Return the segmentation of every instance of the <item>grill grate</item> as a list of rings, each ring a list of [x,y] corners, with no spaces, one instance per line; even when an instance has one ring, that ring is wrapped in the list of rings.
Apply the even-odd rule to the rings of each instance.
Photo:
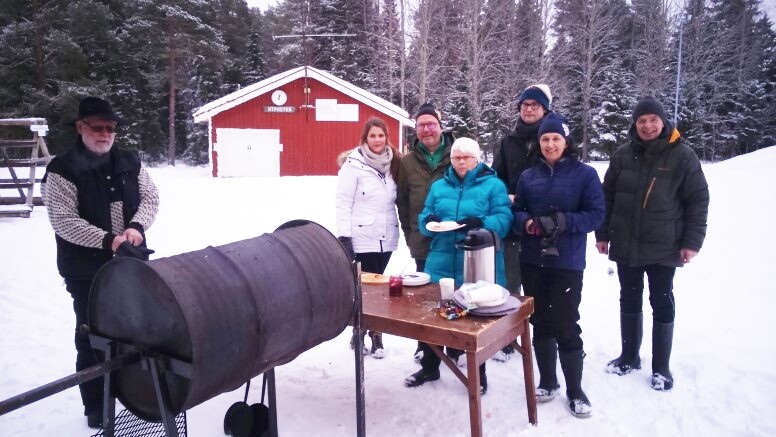
[[[115,437],[165,437],[166,435],[163,423],[148,422],[136,416],[127,410],[123,410],[116,416],[115,425]],[[187,424],[186,415],[185,411],[178,414],[175,418],[176,428],[180,437],[187,437]],[[102,429],[90,437],[100,437],[104,436]]]

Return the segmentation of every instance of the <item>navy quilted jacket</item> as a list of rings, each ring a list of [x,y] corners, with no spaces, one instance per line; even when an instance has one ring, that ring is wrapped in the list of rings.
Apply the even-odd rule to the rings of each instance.
[[[513,226],[514,231],[521,236],[520,262],[539,266],[572,270],[584,270],[587,234],[595,230],[603,221],[605,214],[605,201],[600,179],[593,168],[570,157],[564,157],[552,168],[543,159],[539,159],[531,168],[522,173],[515,190],[516,195],[514,207],[515,220]],[[556,246],[560,256],[541,258],[540,253],[540,237],[525,234],[525,224],[530,218],[553,214],[556,210],[565,214],[567,221],[567,230],[559,236]]]

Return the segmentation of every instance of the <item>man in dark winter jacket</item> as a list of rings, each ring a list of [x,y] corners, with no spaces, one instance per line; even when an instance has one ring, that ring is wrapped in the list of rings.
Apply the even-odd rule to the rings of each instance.
[[[419,232],[418,217],[422,210],[429,190],[433,182],[442,177],[450,164],[450,151],[454,140],[451,134],[443,132],[440,115],[433,104],[426,103],[421,105],[415,118],[417,138],[414,143],[413,150],[402,157],[398,175],[396,201],[400,223],[410,253],[415,262],[418,273],[424,271],[425,263],[429,251],[430,239]],[[419,342],[414,358],[419,362],[423,353]]]
[[[659,391],[670,390],[673,385],[673,378],[669,368],[675,314],[673,288],[675,269],[691,261],[699,253],[706,234],[709,197],[708,186],[698,158],[688,146],[681,143],[679,133],[667,119],[663,106],[653,97],[642,98],[634,107],[628,143],[617,150],[613,155],[603,183],[607,206],[606,218],[602,226],[596,231],[597,250],[617,263],[621,291],[620,295],[622,351],[620,356],[607,364],[607,372],[623,375],[641,367],[639,353],[642,337],[642,300],[645,272],[649,281],[650,302],[653,312],[652,388]]]
[[[77,352],[76,370],[80,371],[97,363],[95,352],[91,347],[86,329],[88,300],[92,281],[98,270],[116,254],[134,257],[147,260],[151,251],[145,248],[145,231],[154,221],[158,208],[159,199],[157,189],[136,154],[113,148],[117,119],[108,101],[93,97],[86,97],[79,103],[79,113],[75,124],[79,137],[74,148],[55,158],[49,163],[41,187],[50,222],[55,232],[58,269],[72,298],[76,319],[75,344]],[[100,428],[102,424],[102,378],[79,385],[89,428]]]
[[[500,147],[494,155],[493,168],[507,187],[510,198],[514,203],[515,197],[515,191],[520,175],[534,164],[539,153],[537,131],[546,114],[550,111],[552,96],[549,86],[545,84],[534,84],[523,90],[518,99],[519,117],[515,129],[501,141]],[[507,282],[506,288],[514,293],[520,293],[521,281],[519,255],[519,238],[511,231],[503,243],[506,268]],[[493,359],[500,361],[507,361],[515,349],[510,345],[494,355]]]
[[[428,192],[432,183],[443,176],[445,171],[450,166],[450,149],[453,142],[452,134],[443,132],[439,113],[432,104],[426,103],[420,107],[416,116],[416,128],[417,138],[414,143],[413,149],[402,158],[398,176],[397,189],[397,205],[401,226],[412,257],[415,261],[419,272],[423,271],[429,248],[430,240],[419,232],[418,215],[422,210]]]

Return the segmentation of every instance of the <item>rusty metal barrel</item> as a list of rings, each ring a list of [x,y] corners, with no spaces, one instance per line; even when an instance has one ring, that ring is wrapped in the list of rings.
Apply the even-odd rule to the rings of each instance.
[[[145,263],[131,258],[117,258],[106,264],[98,273],[93,283],[89,305],[89,327],[93,333],[191,363],[191,378],[165,372],[172,410],[177,414],[222,393],[237,389],[249,379],[274,367],[291,361],[301,353],[340,334],[348,324],[353,313],[355,284],[348,256],[338,241],[328,230],[313,222],[299,220],[284,224],[273,233],[217,247],[211,247]],[[115,371],[113,382],[116,396],[127,409],[145,420],[160,421],[161,417],[150,373],[137,364]]]

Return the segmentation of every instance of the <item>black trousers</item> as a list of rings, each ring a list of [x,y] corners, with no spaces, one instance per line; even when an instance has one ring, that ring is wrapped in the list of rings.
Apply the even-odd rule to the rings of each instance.
[[[66,288],[73,299],[73,306],[76,317],[76,323],[74,340],[77,353],[76,362],[76,371],[80,371],[98,363],[95,352],[90,344],[87,332],[81,330],[82,325],[88,325],[88,301],[92,280],[77,280],[65,279]],[[79,385],[85,415],[91,412],[101,410],[103,397],[103,378],[101,377]]]
[[[416,267],[416,271],[419,272],[424,272],[424,270],[426,261],[425,257],[424,259],[420,259],[416,258],[415,261]]]
[[[371,273],[383,274],[388,264],[392,254],[392,252],[370,252],[368,253],[356,253],[355,256],[356,261],[361,263],[361,271]]]
[[[583,342],[581,338],[581,329],[578,323],[580,318],[579,309],[583,279],[583,271],[547,268],[523,263],[521,267],[522,275],[522,284],[526,295],[534,298],[535,311],[530,320],[534,328],[533,334],[534,338],[556,338],[559,350],[565,352],[583,350]]]
[[[438,369],[441,363],[441,359],[433,352],[427,343],[419,342],[423,355],[420,362],[421,365],[424,370]],[[463,351],[447,347],[447,351],[448,356],[458,356],[464,353]],[[480,372],[485,372],[485,362],[479,366]]]
[[[673,279],[677,268],[655,264],[632,267],[618,263],[618,275],[621,288],[620,293],[620,308],[622,313],[641,313],[643,306],[644,274],[646,273],[649,285],[649,299],[653,312],[653,320],[662,323],[673,323],[675,316],[675,304],[673,290]]]
[[[519,259],[520,243],[519,239],[506,237],[508,238],[503,240],[505,269],[506,279],[506,287],[512,294],[521,294],[521,272]]]

